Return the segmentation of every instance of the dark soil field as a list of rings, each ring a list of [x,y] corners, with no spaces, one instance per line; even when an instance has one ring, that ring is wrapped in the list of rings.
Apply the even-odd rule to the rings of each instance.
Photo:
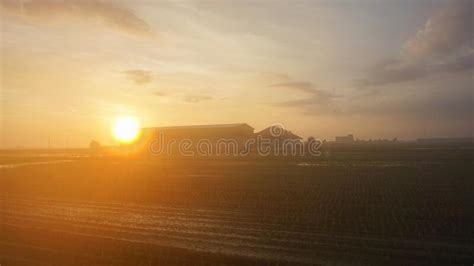
[[[472,265],[474,258],[474,209],[473,149],[460,147],[334,148],[323,152],[322,158],[274,159],[251,158],[235,159],[146,159],[111,156],[88,156],[86,151],[29,156],[24,153],[4,152],[0,153],[0,265],[274,265],[320,264],[325,265],[434,265]]]

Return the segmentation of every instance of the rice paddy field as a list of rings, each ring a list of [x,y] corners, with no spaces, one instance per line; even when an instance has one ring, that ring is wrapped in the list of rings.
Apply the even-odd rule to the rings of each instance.
[[[0,265],[329,265],[434,265],[472,265],[474,260],[474,208],[473,149],[468,147],[404,147],[335,148],[326,150],[320,158],[154,159],[132,157],[91,155],[87,151],[37,152],[1,151],[0,158]]]

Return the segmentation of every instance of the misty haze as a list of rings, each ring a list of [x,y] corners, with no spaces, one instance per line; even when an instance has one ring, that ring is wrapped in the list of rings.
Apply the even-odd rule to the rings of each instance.
[[[410,265],[472,265],[474,261],[474,168],[473,93],[474,55],[474,8],[472,0],[439,1],[343,0],[254,1],[202,0],[169,1],[49,0],[0,0],[0,265]]]

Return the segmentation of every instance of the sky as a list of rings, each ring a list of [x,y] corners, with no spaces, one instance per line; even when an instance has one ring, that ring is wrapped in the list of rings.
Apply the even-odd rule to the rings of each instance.
[[[300,136],[332,140],[334,136],[352,134],[361,139],[378,138],[416,139],[422,137],[458,137],[473,136],[474,9],[472,1],[393,1],[389,0],[357,1],[274,1],[270,0],[248,1],[187,1],[9,0],[0,0],[0,119],[1,148],[52,147],[86,147],[92,138],[104,144],[112,144],[111,125],[116,117],[126,115],[136,116],[145,127],[246,122],[258,131],[274,123],[279,123]]]

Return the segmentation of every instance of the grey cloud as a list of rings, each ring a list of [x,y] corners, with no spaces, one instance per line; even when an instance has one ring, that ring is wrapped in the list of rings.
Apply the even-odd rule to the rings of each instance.
[[[130,34],[149,37],[154,35],[152,28],[142,19],[133,13],[133,11],[115,3],[117,2],[103,2],[96,0],[66,0],[62,1],[48,0],[32,0],[28,1],[14,0],[4,0],[0,2],[1,10],[10,14],[26,18],[35,19],[41,21],[49,21],[61,19],[72,18],[84,20],[91,20],[101,22],[108,27],[118,31]]]
[[[348,116],[353,115],[376,116],[396,115],[414,118],[444,121],[454,120],[467,121],[471,121],[474,113],[472,102],[474,98],[471,81],[462,80],[449,89],[449,91],[444,88],[450,83],[439,84],[434,87],[430,87],[430,91],[416,91],[413,93],[407,93],[401,96],[393,97],[382,97],[378,94],[368,95],[362,98],[352,99],[356,102],[351,101],[339,102],[330,100],[326,101],[311,98],[294,100],[273,104],[272,105],[278,107],[292,107],[297,108],[305,115],[337,115]],[[427,85],[425,81],[419,81],[417,86],[423,86]]]
[[[461,56],[448,59],[435,64],[433,63],[420,63],[422,62],[415,63],[401,60],[401,59],[387,61],[372,68],[368,72],[366,77],[355,81],[356,86],[363,88],[374,86],[405,82],[413,81],[437,74],[446,73],[454,73],[468,71],[474,69],[474,52],[470,52]]]
[[[415,35],[409,39],[401,49],[401,57],[382,61],[367,71],[366,77],[355,81],[356,86],[362,88],[373,86],[412,81],[424,78],[435,74],[460,72],[470,70],[474,68],[473,42],[474,35],[473,26],[473,6],[472,1],[454,1],[434,15],[428,20],[424,28]]]
[[[290,89],[307,93],[310,96],[303,98],[273,103],[268,104],[271,106],[277,107],[292,108],[298,108],[302,109],[305,114],[314,113],[314,110],[317,110],[317,113],[327,113],[326,110],[333,102],[333,101],[337,96],[332,93],[319,89],[315,89],[313,84],[311,82],[299,81],[290,81],[288,82],[278,83],[269,85],[268,87],[281,87],[290,88]]]
[[[315,90],[314,92],[313,90],[313,94],[311,97],[293,100],[291,100],[280,102],[270,104],[273,106],[280,107],[305,107],[317,105],[327,105],[331,103],[333,99],[337,97],[336,95],[320,90]]]
[[[472,46],[474,22],[473,0],[463,0],[461,1],[454,1],[444,8],[440,10],[427,21],[424,28],[417,32],[417,34],[408,40],[401,51],[408,56],[418,58],[425,58],[435,56],[440,56],[449,55],[458,49],[464,46]]]
[[[405,115],[411,117],[415,117],[435,119],[459,119],[472,120],[473,112],[472,102],[473,98],[472,88],[468,84],[463,88],[456,87],[447,92],[442,88],[438,88],[428,94],[407,95],[396,100],[390,99],[379,99],[374,105],[369,101],[364,101],[356,105],[349,107],[352,113],[367,115]],[[453,90],[457,91],[454,94]]]
[[[312,115],[333,114],[337,114],[341,113],[340,109],[336,102],[334,101],[338,96],[328,92],[320,90],[314,90],[310,97],[304,98],[273,103],[269,103],[270,106],[284,108],[294,108],[298,110],[305,115]]]
[[[354,81],[358,87],[366,87],[394,83],[410,81],[419,79],[427,75],[427,70],[422,66],[397,59],[389,59],[391,60],[386,60],[379,63],[370,69],[367,74],[367,77]]]
[[[314,104],[313,99],[314,98],[303,98],[305,99],[301,99],[285,101],[281,102],[273,103],[270,105],[277,107],[302,107]]]
[[[313,84],[310,82],[286,82],[282,83],[279,83],[268,85],[268,87],[283,87],[301,91],[310,93],[314,93]]]
[[[277,107],[290,108],[295,108],[299,111],[304,115],[322,115],[331,114],[333,115],[338,114],[342,114],[342,110],[333,100],[333,95],[325,100],[324,98],[313,97],[301,99],[292,100],[281,102],[276,103],[272,103],[271,106]]]
[[[436,71],[453,73],[454,72],[468,71],[469,70],[474,69],[474,51],[470,51],[469,53],[460,57],[454,59],[447,62],[445,62],[434,67]]]
[[[125,75],[126,73],[127,78],[135,82],[136,84],[141,85],[148,83],[152,81],[152,72],[150,71],[144,70],[140,70],[136,69],[138,70],[132,70],[124,71]]]

